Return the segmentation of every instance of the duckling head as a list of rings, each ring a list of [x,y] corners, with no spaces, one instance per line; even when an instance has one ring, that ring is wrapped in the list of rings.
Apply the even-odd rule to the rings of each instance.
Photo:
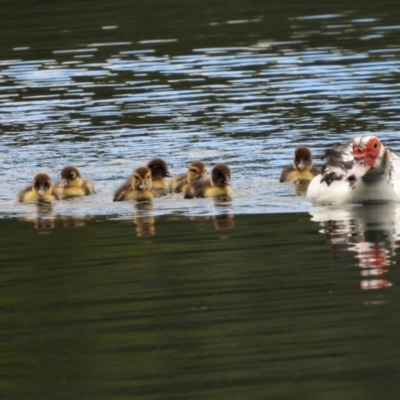
[[[313,160],[312,158],[312,154],[309,148],[303,146],[296,149],[293,161],[293,165],[295,169],[300,171],[304,170],[308,170],[312,168]]]
[[[194,161],[196,162],[191,163],[188,168],[187,178],[189,183],[191,183],[197,180],[198,179],[205,178],[208,176],[205,164],[203,162],[199,161]]]
[[[222,163],[214,166],[211,173],[211,177],[212,185],[215,186],[224,186],[228,185],[230,186],[232,185],[230,169],[227,164],[223,164]]]
[[[83,182],[82,183],[82,178],[79,171],[76,167],[72,166],[66,166],[61,172],[61,180],[58,186],[62,188],[67,187],[81,187]]]
[[[33,188],[40,196],[44,196],[45,194],[51,190],[51,180],[48,174],[40,173],[35,176],[33,184]]]
[[[151,172],[152,180],[162,179],[166,177],[172,177],[174,176],[168,169],[167,163],[162,159],[160,158],[156,158],[151,160],[150,160],[147,165]]]
[[[151,190],[152,188],[152,184],[151,171],[149,168],[145,167],[140,167],[135,170],[132,177],[132,188],[135,190],[140,190],[142,191],[147,190]]]

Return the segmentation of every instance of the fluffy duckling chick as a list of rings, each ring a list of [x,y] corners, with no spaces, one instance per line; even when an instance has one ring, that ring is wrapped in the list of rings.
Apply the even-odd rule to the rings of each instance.
[[[207,173],[206,167],[204,163],[200,161],[195,161],[189,165],[188,170],[186,174],[181,174],[175,177],[171,184],[170,191],[176,193],[185,192],[188,186],[197,180],[207,178],[208,174]]]
[[[95,189],[93,184],[91,181],[83,179],[79,171],[76,167],[72,166],[68,166],[63,168],[61,172],[61,180],[55,184],[55,188],[56,192],[61,198],[68,197],[79,197],[95,193]]]
[[[293,164],[283,169],[280,178],[280,182],[307,181],[311,181],[314,177],[320,173],[319,168],[313,166],[313,160],[311,150],[307,147],[302,146],[297,148],[294,155]]]
[[[173,177],[173,175],[168,169],[167,163],[163,159],[159,158],[156,158],[149,161],[147,165],[151,172],[151,176],[153,185],[153,189],[160,190],[168,190],[171,184],[164,178],[169,177]]]
[[[153,198],[159,197],[159,193],[152,188],[152,184],[151,173],[150,169],[146,167],[141,167],[136,169],[130,179],[127,181],[115,191],[113,201],[125,201],[129,200],[146,201],[150,200]]]
[[[40,173],[35,176],[34,180],[32,185],[27,187],[18,194],[18,202],[28,202],[35,201],[46,202],[50,202],[55,200],[59,200],[59,196],[54,190],[52,186],[50,176],[44,173]]]
[[[230,168],[225,164],[220,163],[214,166],[211,173],[211,177],[207,179],[201,179],[194,182],[186,189],[184,198],[195,198],[193,197],[209,198],[232,197],[233,193],[231,178]]]

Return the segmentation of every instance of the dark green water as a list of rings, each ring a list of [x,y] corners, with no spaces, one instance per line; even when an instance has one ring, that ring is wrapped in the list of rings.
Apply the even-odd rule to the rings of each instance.
[[[378,290],[360,290],[363,278],[353,253],[347,250],[334,257],[309,214],[276,214],[227,217],[222,220],[163,217],[154,219],[154,236],[137,236],[138,221],[113,221],[102,218],[86,220],[84,225],[71,227],[72,223],[56,219],[51,229],[36,229],[32,221],[0,220],[1,257],[0,358],[0,387],[2,398],[41,399],[140,399],[191,398],[195,399],[330,398],[357,399],[396,398],[400,364],[397,354],[400,350],[398,327],[400,279],[396,266],[387,264],[385,277],[394,286]]]

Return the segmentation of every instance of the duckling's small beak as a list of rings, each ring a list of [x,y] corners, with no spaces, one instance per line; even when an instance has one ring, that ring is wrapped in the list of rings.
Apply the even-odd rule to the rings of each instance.
[[[46,189],[42,187],[40,187],[37,192],[38,192],[38,194],[42,196],[45,195],[46,191]]]
[[[148,188],[148,185],[144,182],[143,182],[139,184],[138,188],[142,190],[144,190]]]
[[[165,177],[174,177],[175,175],[169,171],[166,171],[165,173]]]
[[[69,184],[68,180],[64,178],[62,179],[61,180],[58,186],[59,187],[64,188],[62,187],[67,187]]]
[[[303,162],[305,161],[301,161],[297,164],[297,168],[300,170],[303,170],[306,166],[307,165]]]
[[[203,179],[207,177],[206,176],[205,174],[200,174],[199,177],[199,179]]]
[[[224,184],[231,186],[232,186],[232,182],[231,179],[225,179]]]

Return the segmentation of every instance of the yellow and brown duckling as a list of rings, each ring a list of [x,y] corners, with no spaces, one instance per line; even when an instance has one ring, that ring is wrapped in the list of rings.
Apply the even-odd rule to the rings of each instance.
[[[311,150],[307,147],[302,146],[297,148],[294,155],[293,164],[283,169],[280,178],[280,182],[308,181],[311,181],[314,177],[320,173],[319,168],[313,166],[313,159],[312,155]]]
[[[72,166],[67,166],[61,170],[61,180],[55,184],[55,189],[60,198],[71,197],[79,197],[95,193],[95,189],[93,184],[91,181],[83,179],[79,171],[76,167]]]
[[[225,164],[220,163],[214,166],[212,170],[210,178],[197,180],[195,181],[186,189],[184,197],[188,199],[197,197],[204,198],[222,198],[226,197],[229,198],[233,196],[233,190],[231,187],[232,185],[230,168]]]
[[[151,170],[147,167],[141,167],[136,169],[130,179],[129,179],[121,186],[116,190],[114,196],[113,201],[125,201],[129,200],[146,201],[156,198],[160,196],[158,192],[153,189],[152,185]]]
[[[150,169],[153,186],[153,189],[159,190],[164,191],[162,190],[169,191],[170,183],[164,178],[174,176],[168,169],[168,165],[163,159],[159,158],[154,158],[148,162],[147,167]]]
[[[200,161],[195,161],[189,165],[188,170],[186,174],[181,174],[175,177],[171,184],[170,192],[179,193],[184,193],[189,185],[190,185],[197,180],[207,178],[208,174],[207,173],[206,167],[204,163]]]
[[[45,202],[51,202],[55,200],[59,200],[59,196],[54,190],[49,175],[43,173],[35,175],[34,180],[32,185],[27,187],[18,194],[18,202],[30,202],[34,201]]]

